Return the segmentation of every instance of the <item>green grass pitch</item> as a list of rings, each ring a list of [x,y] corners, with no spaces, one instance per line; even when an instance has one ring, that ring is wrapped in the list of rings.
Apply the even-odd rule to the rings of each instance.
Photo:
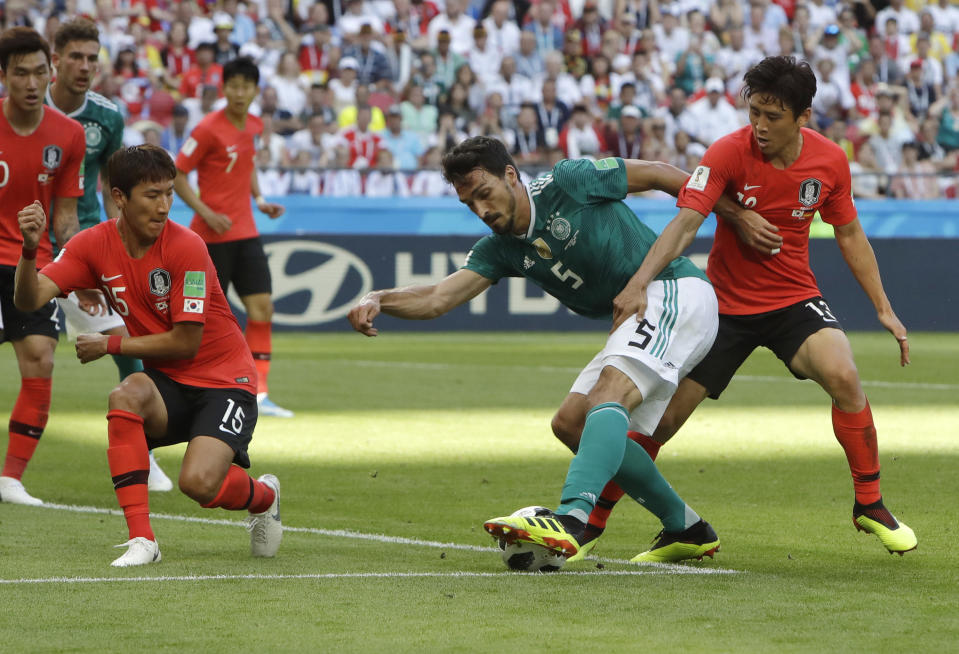
[[[202,509],[177,492],[150,495],[163,562],[127,571],[108,567],[127,535],[116,505],[106,461],[105,400],[117,373],[109,360],[81,367],[65,340],[58,348],[51,419],[24,480],[31,493],[63,508],[0,507],[0,652],[237,652],[471,652],[475,651],[838,652],[954,651],[959,640],[959,534],[956,508],[959,497],[959,335],[910,334],[913,365],[900,370],[895,341],[886,334],[852,334],[851,339],[879,429],[884,493],[889,507],[917,531],[919,548],[903,557],[888,555],[875,537],[857,533],[851,523],[852,485],[842,452],[832,435],[828,399],[814,383],[795,381],[769,352],[756,352],[720,402],[707,402],[659,456],[659,467],[684,498],[716,527],[723,544],[715,559],[670,568],[626,564],[659,530],[657,521],[637,504],[622,502],[595,552],[597,557],[549,576],[507,573],[481,521],[533,503],[555,506],[570,455],[551,435],[548,422],[578,371],[604,343],[605,333],[402,334],[385,331],[375,340],[353,334],[276,336],[270,396],[297,413],[293,420],[261,418],[251,448],[254,475],[272,471],[283,481],[284,542],[275,560],[252,560],[241,513]],[[0,347],[0,407],[6,417],[19,386],[11,347]],[[174,477],[183,451],[181,446],[157,450],[158,461]]]

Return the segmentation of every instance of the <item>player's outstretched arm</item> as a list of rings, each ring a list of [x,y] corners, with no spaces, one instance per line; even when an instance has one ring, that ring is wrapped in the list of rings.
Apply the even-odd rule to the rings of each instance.
[[[692,242],[699,228],[705,220],[705,216],[689,208],[681,208],[678,214],[666,227],[651,247],[639,269],[613,301],[613,322],[611,333],[632,315],[637,315],[637,320],[643,316],[647,303],[646,291],[649,284],[673,259],[679,256]]]
[[[190,359],[195,357],[200,347],[204,328],[202,324],[189,322],[179,322],[174,324],[172,329],[165,332],[134,337],[122,335],[90,334],[81,334],[77,336],[76,350],[78,359],[83,363],[93,361],[107,354],[120,354],[139,359]]]
[[[46,217],[39,200],[18,211],[18,223],[23,238],[22,253],[16,269],[14,293],[14,303],[19,310],[26,312],[35,311],[60,294],[60,288],[47,277],[38,273],[36,267],[36,253],[41,238],[46,228]]]
[[[875,254],[857,218],[851,222],[844,225],[834,227],[835,237],[841,253],[856,280],[860,284],[875,307],[879,321],[896,338],[900,352],[900,365],[904,366],[910,363],[906,329],[893,310],[884,290]]]
[[[373,320],[381,313],[405,319],[416,320],[424,320],[436,318],[477,296],[492,284],[490,280],[470,270],[460,269],[437,284],[428,286],[424,285],[373,291],[367,294],[348,314],[348,319],[355,330],[368,336],[376,336],[379,332],[373,325]]]
[[[667,163],[634,159],[625,159],[625,163],[627,178],[627,189],[629,193],[634,193],[652,190],[660,190],[676,197],[689,176],[686,172]]]

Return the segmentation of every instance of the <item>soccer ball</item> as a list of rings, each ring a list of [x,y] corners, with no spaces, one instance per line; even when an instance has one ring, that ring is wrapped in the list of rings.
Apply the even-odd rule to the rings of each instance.
[[[509,569],[513,570],[531,572],[551,572],[558,571],[566,563],[566,557],[542,546],[526,542],[517,541],[510,545],[501,539],[499,543],[502,559]],[[532,506],[522,508],[512,513],[513,516],[528,517],[547,515],[552,514],[549,509],[539,506]]]

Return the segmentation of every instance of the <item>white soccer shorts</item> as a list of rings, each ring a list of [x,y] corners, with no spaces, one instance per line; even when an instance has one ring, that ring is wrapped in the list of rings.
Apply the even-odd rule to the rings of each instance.
[[[65,315],[66,333],[69,340],[74,341],[78,334],[89,333],[101,333],[117,327],[123,327],[124,323],[120,315],[110,310],[103,314],[94,317],[81,309],[75,293],[71,292],[67,298],[58,298],[58,302]]]
[[[630,418],[630,429],[649,435],[653,433],[681,379],[704,358],[712,345],[718,331],[718,304],[711,284],[699,278],[685,277],[677,280],[655,281],[650,284],[647,293],[648,304],[642,321],[637,321],[635,316],[630,317],[609,337],[605,346],[581,372],[569,392],[586,395],[598,381],[602,369],[607,366],[615,367],[631,379],[643,396],[643,402],[632,411]]]

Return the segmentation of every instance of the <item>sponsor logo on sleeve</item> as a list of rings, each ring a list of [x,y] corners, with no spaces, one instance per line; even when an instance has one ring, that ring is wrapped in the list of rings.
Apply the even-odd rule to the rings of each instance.
[[[594,166],[597,170],[606,170],[615,169],[619,167],[617,159],[612,157],[610,157],[595,161],[592,162]]]
[[[192,137],[189,137],[184,143],[181,147],[181,151],[187,156],[192,156],[198,144],[196,140]]]
[[[204,298],[206,295],[205,271],[186,271],[184,275],[183,296],[190,298]]]
[[[687,182],[686,187],[691,190],[704,191],[706,187],[710,173],[710,168],[705,166],[699,165],[694,171]]]
[[[183,311],[186,313],[193,313],[202,314],[204,309],[204,300],[192,298],[184,298],[184,306]]]

